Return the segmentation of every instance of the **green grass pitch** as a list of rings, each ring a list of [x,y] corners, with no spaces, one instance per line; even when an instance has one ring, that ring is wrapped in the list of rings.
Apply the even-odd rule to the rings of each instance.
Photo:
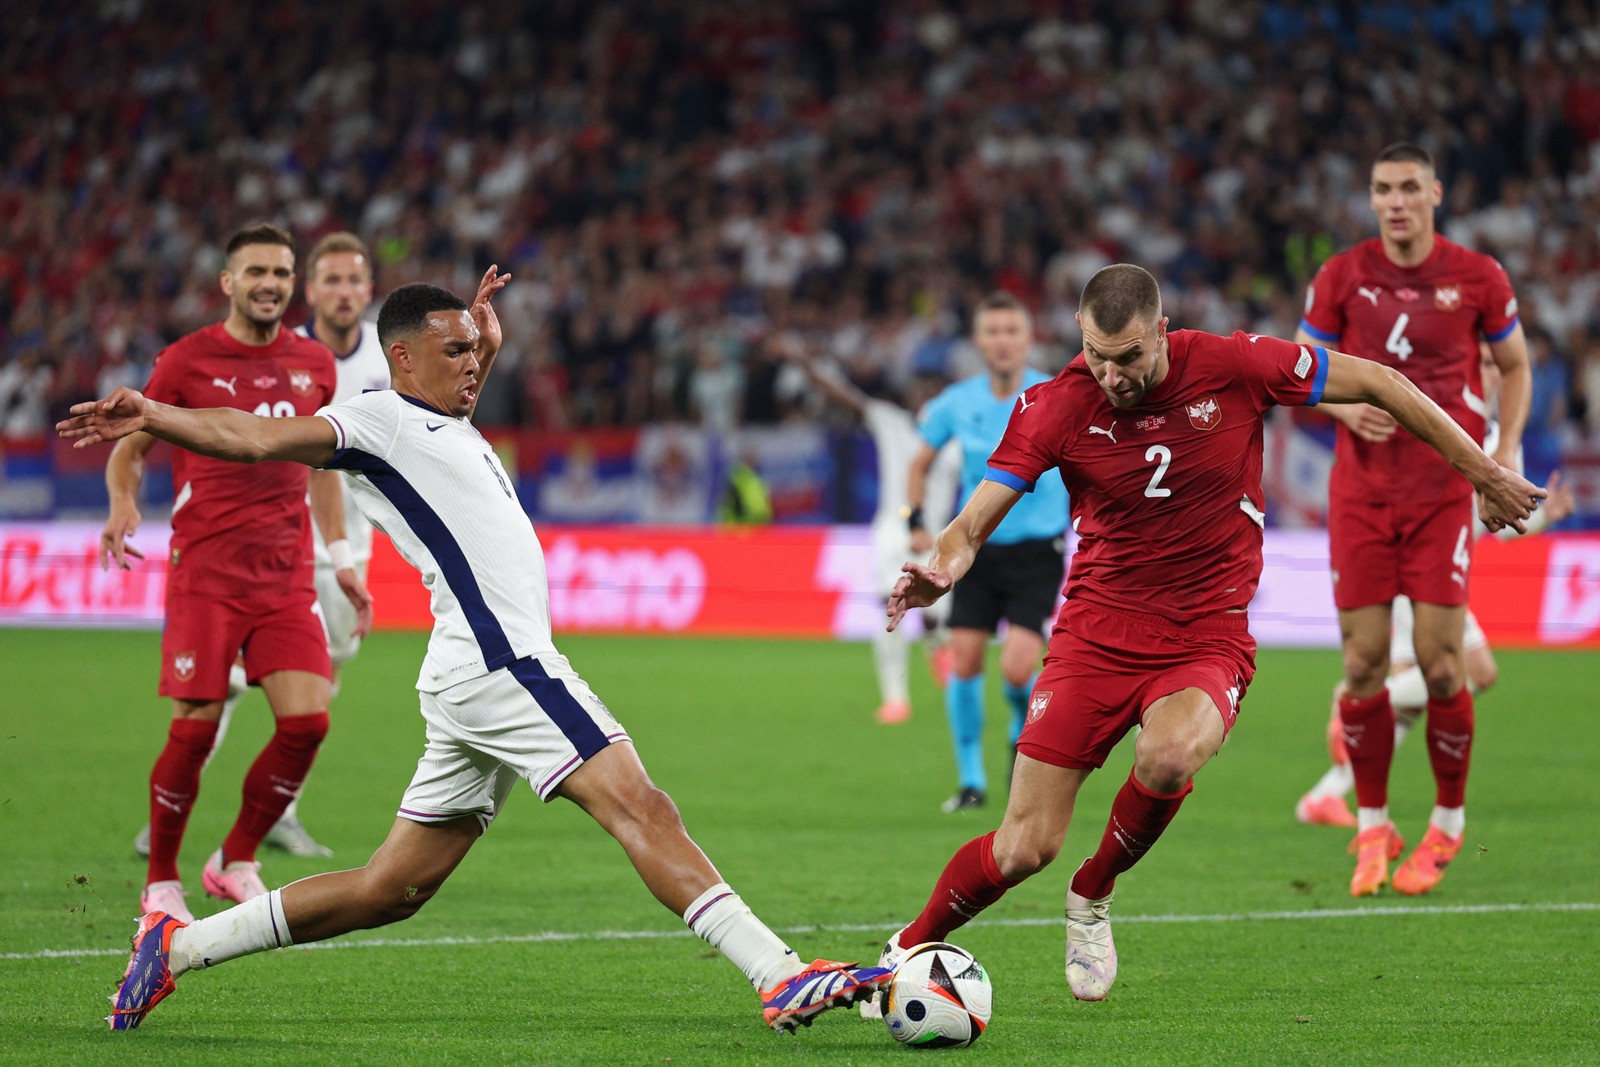
[[[1438,890],[1426,898],[1350,899],[1345,831],[1296,825],[1291,805],[1323,768],[1323,722],[1338,662],[1334,652],[1264,651],[1238,727],[1159,846],[1119,883],[1114,914],[1122,974],[1106,1003],[1075,1003],[1062,980],[1062,893],[1072,869],[1093,847],[1132,756],[1126,743],[1085,789],[1061,859],[955,935],[994,976],[997,1009],[989,1032],[970,1050],[918,1053],[896,1047],[879,1024],[837,1011],[792,1038],[766,1032],[745,980],[650,898],[617,847],[572,806],[520,792],[436,900],[411,922],[310,949],[264,954],[188,977],[137,1033],[110,1034],[101,1020],[124,961],[144,869],[129,845],[145,814],[146,778],[169,714],[155,691],[156,634],[7,630],[0,635],[0,1063],[898,1063],[913,1055],[1005,1064],[1475,1064],[1600,1062],[1600,733],[1595,719],[1600,657],[1576,653],[1502,653],[1500,687],[1480,700],[1466,849]],[[677,799],[691,832],[756,911],[804,955],[874,960],[883,937],[917,911],[952,850],[998,823],[999,807],[947,817],[936,808],[954,785],[942,706],[922,664],[912,664],[916,716],[904,726],[877,727],[870,655],[863,645],[583,637],[562,642],[569,657],[628,727],[656,781]],[[269,885],[364,861],[385,833],[422,745],[413,684],[425,636],[382,634],[352,664],[301,814],[336,860],[298,860],[264,851]],[[181,859],[197,914],[216,906],[199,895],[199,867],[232,822],[242,774],[269,730],[264,701],[252,694],[207,775]],[[1433,797],[1423,747],[1413,738],[1398,755],[1392,809],[1409,841],[1420,836]],[[991,686],[990,774],[1004,773],[1002,701]]]

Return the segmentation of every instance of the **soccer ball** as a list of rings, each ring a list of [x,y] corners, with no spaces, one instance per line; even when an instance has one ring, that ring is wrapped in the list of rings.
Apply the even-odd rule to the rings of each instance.
[[[993,992],[987,972],[967,951],[949,943],[933,942],[912,946],[896,967],[891,984],[881,996],[883,1019],[892,1037],[900,1043],[919,1048],[963,1047],[974,1043],[983,1032],[992,1014]]]

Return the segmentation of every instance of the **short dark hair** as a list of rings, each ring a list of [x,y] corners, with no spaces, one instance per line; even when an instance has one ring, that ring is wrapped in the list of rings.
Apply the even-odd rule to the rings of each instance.
[[[1002,290],[997,290],[984,297],[977,306],[976,312],[1007,310],[1017,311],[1027,315],[1028,310],[1025,304],[1017,297],[1008,291]]]
[[[1132,320],[1153,322],[1161,317],[1161,301],[1158,283],[1151,273],[1136,264],[1120,263],[1103,267],[1092,276],[1082,291],[1079,311],[1093,320],[1095,327],[1103,333],[1114,334],[1123,331]]]
[[[377,319],[377,329],[380,343],[386,351],[394,340],[421,332],[429,315],[436,312],[468,310],[469,305],[452,291],[424,283],[411,283],[397,288],[384,300]]]
[[[315,243],[307,256],[305,266],[308,275],[314,274],[318,260],[326,255],[337,253],[352,253],[362,256],[367,262],[370,275],[371,257],[367,248],[358,235],[347,231],[337,231],[325,235]]]
[[[1411,162],[1420,164],[1430,169],[1435,168],[1431,154],[1421,146],[1411,142],[1397,142],[1389,145],[1380,151],[1374,162]]]
[[[288,248],[292,253],[295,249],[294,239],[288,231],[276,225],[265,222],[257,222],[242,227],[231,236],[225,246],[225,256],[230,258],[238,249],[250,245],[280,245]]]

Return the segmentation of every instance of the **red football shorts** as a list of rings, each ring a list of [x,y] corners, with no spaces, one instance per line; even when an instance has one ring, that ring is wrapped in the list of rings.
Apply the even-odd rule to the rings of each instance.
[[[1466,605],[1474,528],[1474,496],[1470,485],[1461,479],[1459,487],[1391,502],[1337,493],[1330,498],[1329,522],[1330,556],[1336,606],[1342,611],[1391,602],[1396,595],[1406,594],[1415,602],[1447,606]]]
[[[1255,644],[1244,613],[1219,615],[1182,625],[1154,615],[1117,611],[1083,601],[1067,601],[1050,640],[1044,665],[1031,696],[1017,751],[1042,762],[1069,768],[1099,768],[1126,733],[1142,720],[1145,710],[1158,699],[1188,688],[1204,689],[1220,711],[1225,731],[1231,730],[1254,669]]]
[[[307,671],[331,679],[331,663],[326,630],[308,575],[304,590],[268,604],[245,604],[168,587],[159,692],[163,696],[194,701],[223,700],[227,694],[229,669],[242,649],[247,677],[253,685],[266,675],[283,670]]]

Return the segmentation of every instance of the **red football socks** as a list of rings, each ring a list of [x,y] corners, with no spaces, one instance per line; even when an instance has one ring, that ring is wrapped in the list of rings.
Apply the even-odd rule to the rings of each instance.
[[[201,771],[212,748],[218,728],[217,722],[192,719],[172,719],[167,741],[150,774],[150,848],[147,883],[179,880],[177,860],[189,816],[199,789]]]
[[[900,937],[901,947],[942,940],[1001,898],[1008,889],[1019,883],[1004,878],[995,862],[993,849],[994,831],[961,845],[942,873],[926,906]]]
[[[1465,786],[1475,725],[1474,701],[1469,688],[1464,686],[1453,696],[1443,701],[1430,696],[1428,701],[1426,731],[1428,754],[1436,782],[1436,805],[1443,808],[1459,808],[1464,806]]]
[[[1386,807],[1388,782],[1394,751],[1395,716],[1387,689],[1379,689],[1373,696],[1357,699],[1347,693],[1339,697],[1339,714],[1353,774],[1358,806],[1373,809]]]
[[[1131,773],[1114,800],[1107,826],[1097,850],[1077,871],[1071,881],[1072,891],[1090,899],[1100,899],[1110,894],[1117,876],[1137,863],[1164,831],[1193,787],[1192,780],[1176,793],[1162,794],[1149,790]]]
[[[252,765],[244,781],[243,802],[239,816],[222,847],[224,863],[253,860],[258,846],[298,793],[330,724],[327,711],[278,718],[274,735]]]

